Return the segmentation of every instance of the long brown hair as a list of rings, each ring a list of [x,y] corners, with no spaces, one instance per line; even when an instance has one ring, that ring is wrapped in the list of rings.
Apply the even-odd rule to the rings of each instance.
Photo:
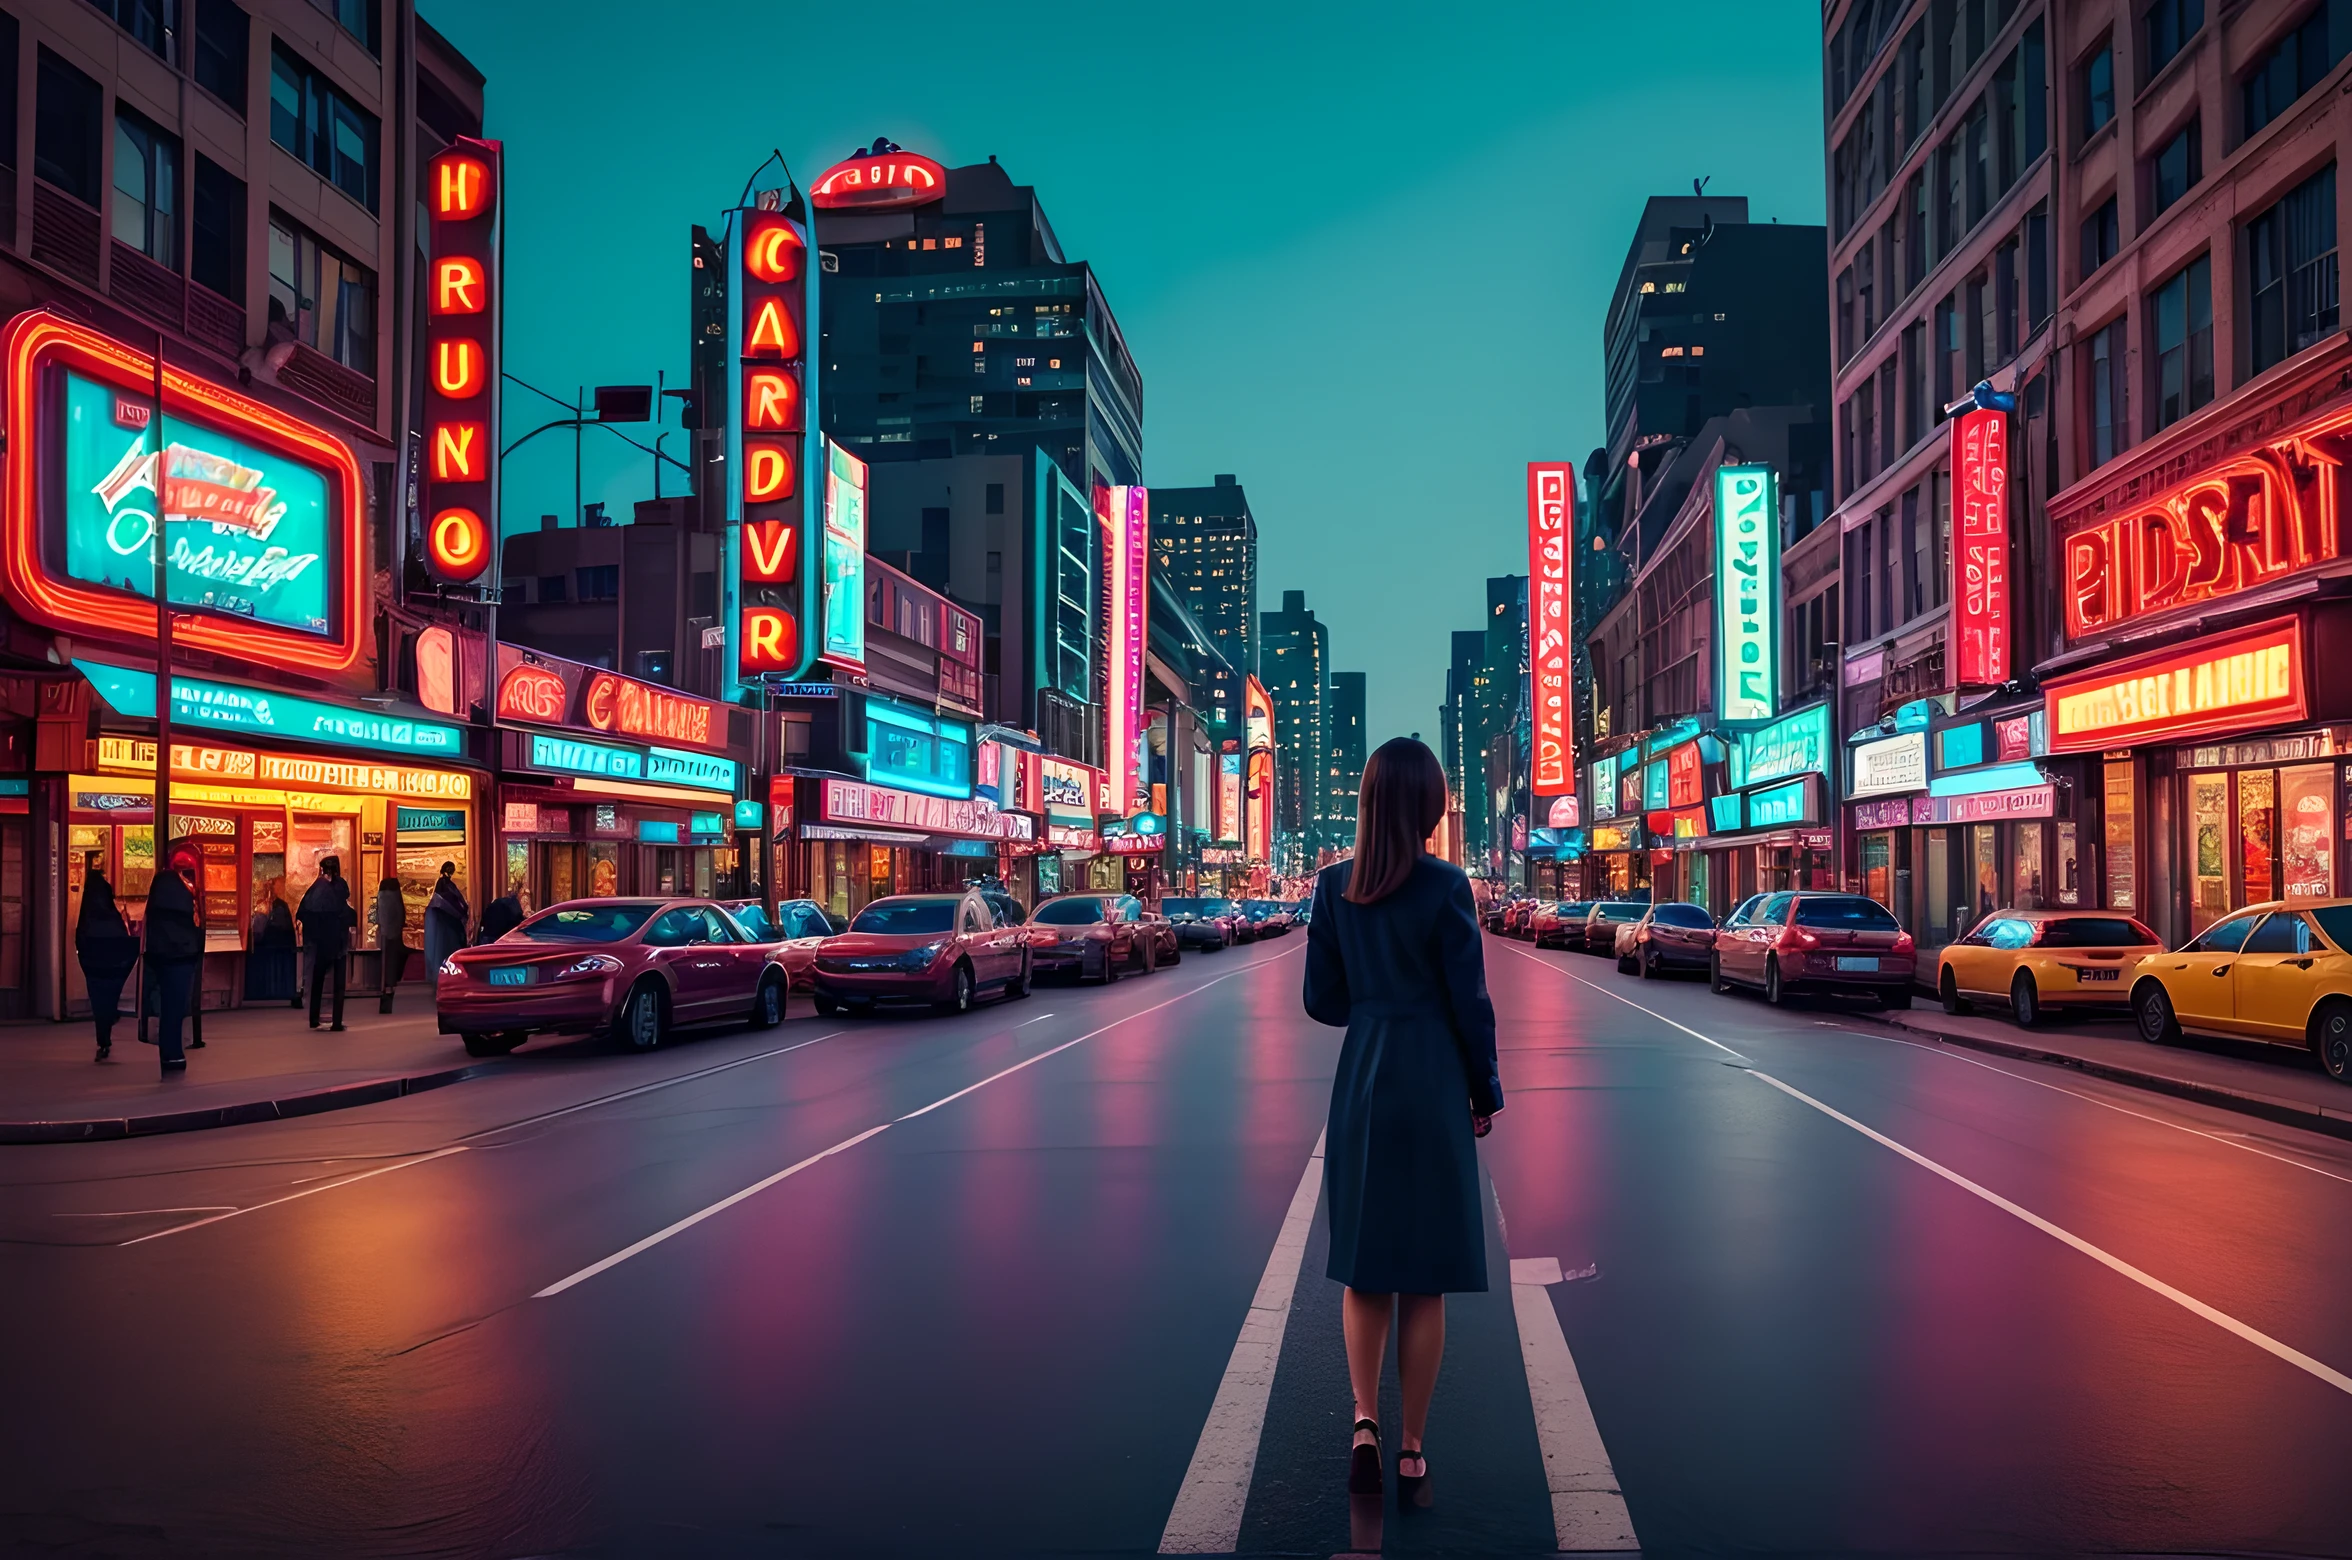
[[[1359,790],[1359,816],[1351,879],[1344,897],[1353,903],[1370,903],[1385,898],[1406,884],[1430,836],[1443,819],[1447,802],[1447,782],[1437,758],[1423,742],[1406,737],[1391,739],[1375,751],[1365,766]]]

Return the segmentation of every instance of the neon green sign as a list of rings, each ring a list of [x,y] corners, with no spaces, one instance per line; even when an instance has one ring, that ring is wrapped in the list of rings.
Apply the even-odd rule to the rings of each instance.
[[[1776,673],[1781,594],[1777,478],[1768,465],[1719,466],[1716,473],[1714,582],[1715,586],[1715,676],[1718,725],[1742,725],[1771,721],[1776,711]]]

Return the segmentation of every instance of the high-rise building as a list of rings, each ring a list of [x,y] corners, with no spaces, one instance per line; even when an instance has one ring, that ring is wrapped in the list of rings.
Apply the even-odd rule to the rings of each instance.
[[[1298,876],[1312,869],[1326,837],[1328,794],[1325,753],[1325,694],[1328,658],[1326,630],[1306,605],[1304,591],[1284,591],[1281,609],[1260,614],[1260,677],[1272,702],[1277,734],[1275,870],[1284,876]]]
[[[1151,491],[1153,545],[1166,570],[1169,583],[1193,613],[1232,672],[1220,674],[1220,684],[1205,691],[1209,702],[1203,714],[1221,731],[1241,718],[1241,687],[1232,679],[1256,672],[1257,614],[1255,605],[1257,530],[1245,491],[1232,474],[1217,474],[1211,487],[1155,487]]]
[[[1335,672],[1330,675],[1326,719],[1327,768],[1329,779],[1329,800],[1326,810],[1326,847],[1343,851],[1352,845],[1356,831],[1359,787],[1367,756],[1365,723],[1366,701],[1366,674],[1359,672]]]
[[[1033,187],[1015,184],[993,157],[986,163],[946,169],[937,198],[879,210],[817,209],[822,327],[820,413],[826,433],[863,459],[878,464],[969,455],[1019,456],[1041,447],[1079,491],[1141,482],[1142,388],[1138,372],[1090,265],[1066,258]]]
[[[1475,799],[1481,794],[1477,772],[1480,766],[1475,680],[1486,654],[1486,633],[1483,629],[1453,631],[1444,702],[1440,714],[1440,758],[1448,778],[1453,810],[1463,815],[1460,843],[1464,863],[1483,860],[1485,810]]]

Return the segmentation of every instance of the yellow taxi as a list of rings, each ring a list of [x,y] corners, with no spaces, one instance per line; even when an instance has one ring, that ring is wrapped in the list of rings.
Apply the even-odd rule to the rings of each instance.
[[[2211,925],[2180,950],[2142,958],[2131,975],[2130,1001],[2141,1037],[2153,1043],[2175,1042],[2184,1031],[2314,1049],[2327,1072],[2339,1081],[2352,1082],[2352,898],[2255,904]]]
[[[1988,915],[1966,936],[1939,953],[1936,987],[1946,1013],[1966,1014],[1977,1000],[2006,1001],[2018,1025],[2033,1028],[2051,1008],[2108,1007],[2122,1009],[2129,999],[2129,973],[2142,956],[2163,950],[2162,938],[2131,916],[2110,910],[2006,909]]]

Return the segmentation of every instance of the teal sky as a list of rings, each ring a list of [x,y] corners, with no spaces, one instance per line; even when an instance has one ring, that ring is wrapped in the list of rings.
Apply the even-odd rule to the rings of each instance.
[[[1601,321],[1643,200],[1710,176],[1709,194],[1747,194],[1753,219],[1819,223],[1823,213],[1818,6],[1805,0],[1689,0],[1672,8],[1598,0],[1416,7],[1315,4],[809,6],[720,0],[682,6],[613,0],[428,0],[426,14],[488,77],[489,133],[508,143],[507,369],[568,398],[575,386],[684,376],[689,224],[715,221],[772,147],[806,180],[878,134],[954,166],[996,155],[1016,180],[1035,185],[1068,255],[1092,262],[1143,373],[1146,480],[1171,487],[1237,473],[1261,523],[1261,607],[1298,588],[1330,629],[1333,668],[1367,672],[1370,740],[1435,728],[1449,630],[1481,622],[1485,576],[1524,570],[1524,462],[1582,458],[1602,437]],[[507,465],[507,527],[571,507],[571,441],[550,433]],[[591,434],[586,491],[621,514],[652,491],[651,459]],[[540,419],[534,398],[509,392],[509,438]]]

